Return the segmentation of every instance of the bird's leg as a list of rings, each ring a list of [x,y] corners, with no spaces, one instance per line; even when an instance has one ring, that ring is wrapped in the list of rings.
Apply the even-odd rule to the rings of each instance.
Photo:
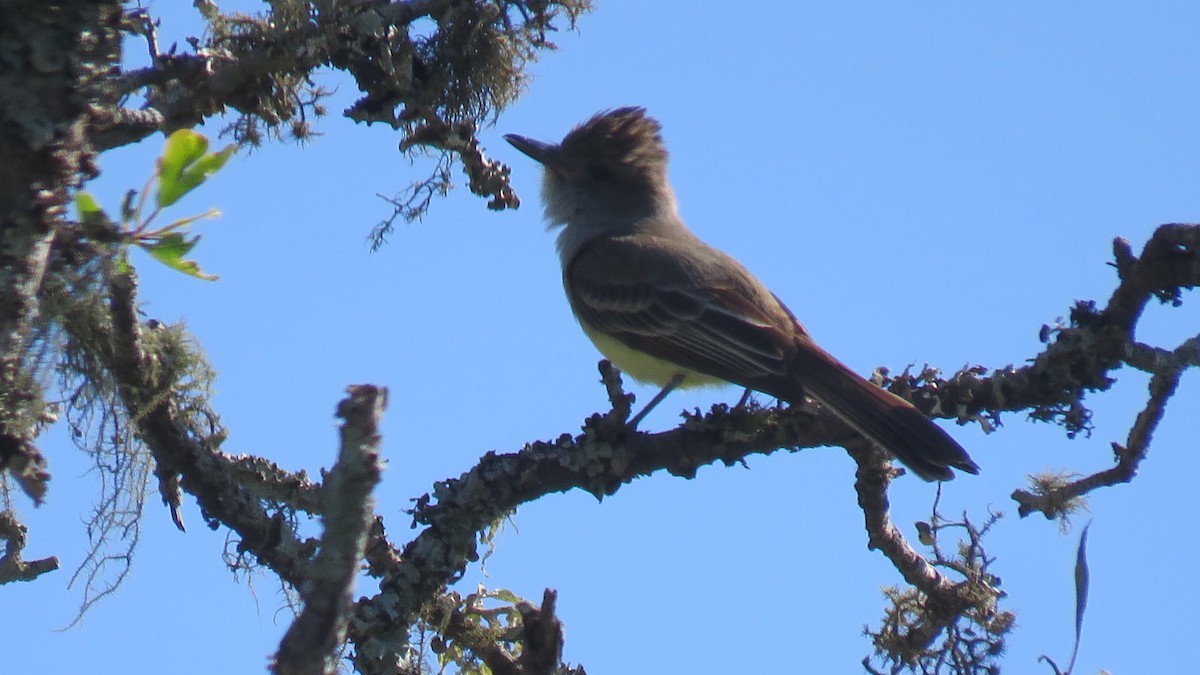
[[[656,394],[648,404],[629,421],[628,426],[629,429],[636,429],[638,425],[644,418],[649,413],[669,394],[681,384],[684,378],[684,374],[675,374],[667,383],[658,394]]]

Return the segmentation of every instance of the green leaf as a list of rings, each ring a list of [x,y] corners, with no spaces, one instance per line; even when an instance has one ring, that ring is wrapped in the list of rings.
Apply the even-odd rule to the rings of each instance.
[[[207,137],[190,130],[180,130],[171,134],[167,141],[162,156],[158,159],[159,187],[157,195],[157,204],[160,208],[172,205],[222,167],[237,148],[232,144],[215,153],[206,153],[209,143]]]
[[[78,191],[75,196],[75,203],[78,213],[78,221],[81,225],[94,227],[98,226],[102,228],[109,222],[109,218],[92,194],[84,191]]]
[[[1087,556],[1087,540],[1091,522],[1083,528],[1078,546],[1076,563],[1074,573],[1075,581],[1076,603],[1075,630],[1075,641],[1071,659],[1067,672],[1073,672],[1075,662],[1081,640],[1082,626],[1087,606],[1090,582],[1090,574]]]
[[[187,254],[198,243],[199,235],[189,239],[180,233],[172,233],[164,236],[155,242],[143,247],[157,257],[172,258],[179,258]]]
[[[231,144],[215,153],[209,153],[202,156],[190,166],[184,169],[183,174],[185,181],[194,181],[197,186],[217,171],[221,169],[236,150],[236,145]]]
[[[196,185],[186,186],[181,181],[185,168],[202,157],[208,146],[207,138],[191,130],[181,129],[171,134],[168,138],[158,162],[159,186],[157,202],[160,208],[174,203]]]
[[[102,214],[103,212],[93,195],[84,191],[78,191],[75,197],[76,206],[80,215],[81,219],[85,218],[94,214]]]
[[[178,233],[172,233],[164,236],[153,243],[139,243],[141,247],[154,258],[171,268],[199,279],[212,281],[217,279],[217,276],[204,273],[196,262],[184,259],[185,255],[192,250],[199,240],[199,236],[188,238]]]

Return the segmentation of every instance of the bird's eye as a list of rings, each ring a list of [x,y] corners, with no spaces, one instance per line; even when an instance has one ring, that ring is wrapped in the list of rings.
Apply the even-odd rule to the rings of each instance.
[[[608,180],[611,178],[612,174],[611,170],[606,166],[601,164],[594,164],[590,166],[590,172],[591,176],[594,180],[603,182]]]

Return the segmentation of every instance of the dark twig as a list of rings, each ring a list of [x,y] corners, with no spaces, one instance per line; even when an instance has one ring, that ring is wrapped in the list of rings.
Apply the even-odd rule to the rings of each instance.
[[[523,647],[520,658],[521,675],[554,675],[561,664],[564,638],[562,624],[555,614],[556,608],[557,592],[545,588],[541,608],[525,601],[518,606],[522,619],[522,639]]]

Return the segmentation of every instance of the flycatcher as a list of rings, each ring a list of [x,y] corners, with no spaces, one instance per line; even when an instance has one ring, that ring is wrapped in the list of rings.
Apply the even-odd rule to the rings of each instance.
[[[979,468],[957,442],[905,400],[869,383],[816,344],[787,307],[739,262],[699,240],[683,223],[667,175],[667,157],[657,121],[647,116],[643,108],[627,107],[599,114],[572,130],[557,144],[507,134],[505,140],[544,166],[542,197],[550,227],[563,226],[557,240],[567,298],[585,333],[608,359],[634,379],[662,386],[696,387],[731,382],[798,405],[808,395],[825,405],[859,433],[889,451],[925,480],[950,480],[952,467],[974,474]]]

